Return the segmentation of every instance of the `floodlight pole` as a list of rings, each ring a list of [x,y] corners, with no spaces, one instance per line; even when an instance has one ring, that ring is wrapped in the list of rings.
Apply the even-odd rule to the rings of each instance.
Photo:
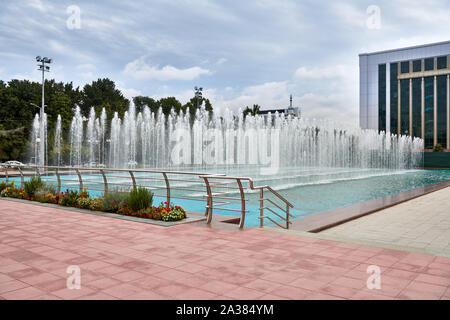
[[[49,72],[50,68],[44,64],[48,63],[49,65],[52,61],[52,60],[46,57],[42,58],[38,55],[35,60],[41,64],[38,64],[39,69],[37,70],[42,71],[42,102],[40,110],[40,147],[39,151],[40,155],[40,164],[41,166],[45,165],[45,150],[46,140],[44,136],[45,133],[44,128],[45,100],[45,95],[44,97],[45,91],[44,87],[45,85],[45,79],[44,74],[45,72]]]

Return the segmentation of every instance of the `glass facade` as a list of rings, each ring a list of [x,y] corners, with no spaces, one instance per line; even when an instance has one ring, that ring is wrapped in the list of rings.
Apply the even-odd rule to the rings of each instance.
[[[422,88],[421,82],[422,82],[421,78],[413,78],[412,81],[412,132],[412,136],[417,137],[421,137],[422,132],[421,129],[421,114],[422,96],[422,92],[421,88]]]
[[[386,131],[386,64],[382,64],[378,66],[378,105],[379,103],[378,117],[379,131]]]
[[[407,73],[409,73],[410,65],[409,61],[403,61],[405,62],[401,62],[401,72],[402,74]]]
[[[410,88],[409,83],[410,85],[410,81],[409,79],[405,79],[400,82],[401,88],[401,116],[400,120],[401,128],[400,133],[403,135],[408,135],[410,134],[409,129],[409,116]]]
[[[422,60],[417,60],[413,61],[413,72],[421,72],[422,70]]]
[[[424,87],[425,103],[425,140],[425,149],[432,149],[434,145],[434,77],[425,77],[424,79],[425,89]]]
[[[437,60],[437,69],[446,69],[447,67],[447,56],[441,56],[443,57],[438,57]]]
[[[425,71],[434,70],[434,58],[428,58],[426,59],[425,60]]]
[[[391,63],[390,66],[390,129],[391,133],[396,134],[398,133],[398,78],[397,80],[398,72],[398,63]]]
[[[437,143],[441,144],[445,149],[447,145],[447,89],[447,75],[437,76],[437,135]]]

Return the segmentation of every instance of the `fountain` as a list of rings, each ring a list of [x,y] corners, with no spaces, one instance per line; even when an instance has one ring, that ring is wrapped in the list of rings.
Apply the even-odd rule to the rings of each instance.
[[[115,112],[108,126],[105,108],[98,119],[93,107],[87,119],[81,115],[80,108],[76,106],[70,129],[70,154],[69,165],[74,166],[82,166],[86,161],[90,164],[100,163],[106,166],[120,168],[134,167],[153,168],[157,167],[212,168],[216,169],[255,167],[274,170],[278,168],[372,168],[397,169],[421,167],[423,143],[421,139],[356,128],[343,128],[331,121],[287,117],[283,114],[260,115],[243,117],[242,113],[237,117],[227,110],[222,117],[209,114],[204,108],[197,109],[195,117],[191,120],[189,109],[178,114],[173,111],[166,117],[160,108],[155,114],[147,107],[137,114],[133,103],[121,120]],[[39,117],[37,114],[33,123],[32,140],[37,163],[41,163],[41,157],[36,142],[39,137]],[[55,150],[61,150],[61,118],[58,117],[55,138]],[[58,153],[55,164],[61,164],[61,154]],[[44,123],[46,129],[46,117]]]

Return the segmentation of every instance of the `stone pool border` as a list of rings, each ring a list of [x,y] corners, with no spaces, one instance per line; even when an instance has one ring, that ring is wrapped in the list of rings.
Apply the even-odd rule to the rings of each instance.
[[[201,216],[192,212],[188,211],[189,216],[185,219],[178,221],[174,221],[168,222],[157,220],[149,219],[145,219],[141,218],[110,213],[98,211],[94,211],[71,207],[67,207],[55,204],[43,203],[22,199],[13,198],[7,197],[1,197],[0,199],[28,204],[32,204],[47,207],[75,212],[89,214],[113,218],[142,223],[152,224],[154,225],[166,227],[176,226],[176,225],[193,223],[206,220],[206,216]]]
[[[450,186],[450,180],[447,180],[431,184],[379,198],[370,200],[345,207],[307,217],[292,221],[291,230],[304,231],[312,233],[317,233],[344,223],[396,205],[413,199]]]

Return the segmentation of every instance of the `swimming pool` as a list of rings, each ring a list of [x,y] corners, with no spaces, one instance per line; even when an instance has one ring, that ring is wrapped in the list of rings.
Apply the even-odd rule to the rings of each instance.
[[[293,220],[329,211],[397,193],[450,179],[450,170],[402,170],[362,169],[286,168],[272,175],[262,175],[260,169],[245,167],[216,171],[236,176],[252,176],[255,186],[269,185],[292,203],[294,207],[291,211],[295,218]],[[190,211],[205,212],[205,202],[185,199],[177,199],[177,197],[192,196],[202,197],[205,192],[201,191],[197,192],[180,190],[172,190],[172,202],[181,205]],[[246,197],[248,201],[245,208],[250,211],[246,214],[245,226],[259,226],[259,194],[255,192],[247,192]],[[84,183],[92,197],[98,197],[103,195],[103,181],[101,176],[94,175],[87,179]],[[75,175],[62,176],[62,186],[61,190],[70,189],[78,190],[79,185]],[[108,181],[118,183],[129,183],[129,176],[125,172],[122,178],[118,177],[113,180],[108,177]],[[214,213],[239,217],[241,213],[222,210],[215,207]],[[184,182],[171,183],[172,186],[192,188],[192,184]],[[155,195],[154,204],[166,201],[165,197]],[[228,208],[240,209],[240,203],[236,202],[223,207]],[[55,183],[54,178],[43,176],[41,177],[51,183]],[[16,177],[9,180],[16,180],[16,185],[20,185],[20,177]],[[143,173],[136,173],[136,179],[142,178]],[[150,187],[152,184],[137,182]],[[158,193],[164,196],[164,191]],[[196,189],[203,189],[196,185]]]

